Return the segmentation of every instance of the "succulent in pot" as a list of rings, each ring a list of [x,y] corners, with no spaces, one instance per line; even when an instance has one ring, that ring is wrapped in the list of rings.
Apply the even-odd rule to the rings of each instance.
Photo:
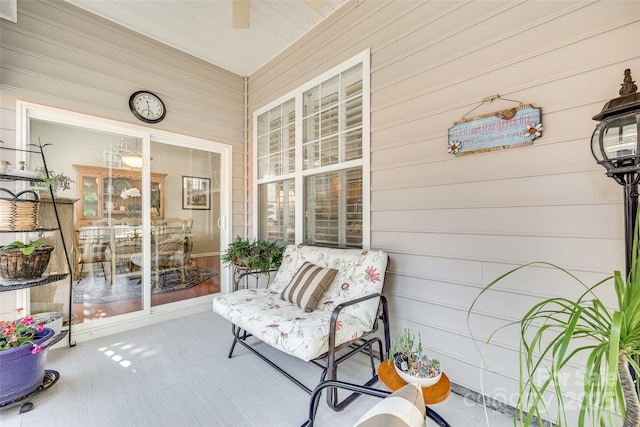
[[[404,329],[396,338],[392,344],[390,355],[393,355],[393,362],[397,373],[407,383],[414,382],[420,384],[423,388],[437,383],[441,379],[442,370],[439,360],[431,358],[424,353],[420,334],[416,337],[408,329]],[[392,359],[389,359],[390,364]]]

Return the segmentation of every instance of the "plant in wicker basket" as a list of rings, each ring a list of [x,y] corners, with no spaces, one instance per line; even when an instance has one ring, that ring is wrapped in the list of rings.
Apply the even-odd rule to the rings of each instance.
[[[6,279],[14,280],[23,279],[36,279],[42,276],[49,263],[51,253],[55,247],[48,245],[44,245],[40,242],[32,242],[26,245],[19,241],[15,241],[0,248],[0,277]]]

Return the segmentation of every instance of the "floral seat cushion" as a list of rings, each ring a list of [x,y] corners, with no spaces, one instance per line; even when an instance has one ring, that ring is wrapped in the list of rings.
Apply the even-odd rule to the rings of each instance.
[[[262,341],[272,346],[306,361],[311,360],[325,353],[328,349],[328,340],[330,313],[317,310],[307,313],[295,304],[281,299],[280,294],[264,289],[244,289],[214,299],[214,310],[237,326],[247,331]],[[340,343],[350,341],[352,336],[358,337],[368,330],[362,328],[362,323],[352,316],[346,314],[339,317],[336,340]]]
[[[368,295],[382,292],[384,274],[387,264],[387,254],[382,251],[368,251],[357,249],[324,248],[300,245],[289,245],[285,251],[282,264],[268,289],[246,289],[215,297],[213,303],[214,311],[237,326],[245,330],[266,343],[306,361],[314,359],[324,354],[328,349],[329,324],[332,311],[339,304]],[[295,304],[282,299],[280,295],[298,270],[306,261],[324,268],[332,268],[338,271],[312,312],[306,312]],[[379,304],[379,297],[346,307],[337,319],[336,345],[354,340],[373,329]]]

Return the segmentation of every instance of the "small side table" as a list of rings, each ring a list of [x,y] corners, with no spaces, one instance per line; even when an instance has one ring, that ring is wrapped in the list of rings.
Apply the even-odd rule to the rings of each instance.
[[[422,388],[425,405],[436,404],[442,402],[447,399],[450,394],[451,386],[450,381],[446,374],[443,372],[439,381],[435,384],[431,386]],[[395,391],[407,384],[396,372],[393,362],[389,363],[385,360],[378,366],[378,376],[380,381],[385,387],[391,391]],[[451,427],[445,420],[433,410],[427,407],[427,416],[433,419],[440,427]]]
[[[278,271],[277,269],[273,270],[249,270],[251,269],[235,266],[233,266],[233,283],[234,283],[232,291],[235,291],[241,288],[240,282],[245,278],[245,282],[244,289],[249,287],[248,281],[248,277],[251,276],[254,278],[256,283],[255,286],[258,287],[258,283],[260,276],[266,276],[266,287],[268,287],[270,283],[271,276],[271,272]]]

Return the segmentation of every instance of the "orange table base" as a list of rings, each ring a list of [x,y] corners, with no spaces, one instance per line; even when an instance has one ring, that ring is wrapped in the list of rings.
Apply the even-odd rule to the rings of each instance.
[[[443,401],[449,396],[451,387],[449,379],[443,371],[440,381],[431,386],[422,388],[423,391],[424,401],[426,405],[439,403]],[[385,361],[379,365],[378,374],[380,382],[391,391],[395,391],[407,384],[397,373],[392,361],[390,364]]]

